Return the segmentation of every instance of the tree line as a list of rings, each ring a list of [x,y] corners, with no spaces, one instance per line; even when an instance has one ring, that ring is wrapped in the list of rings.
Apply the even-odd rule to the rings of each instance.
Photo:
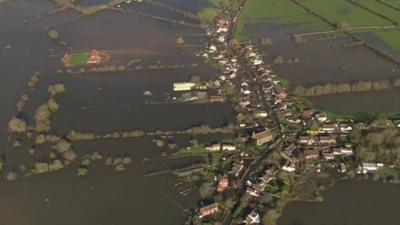
[[[307,96],[305,97],[316,96],[347,93],[354,92],[380,91],[387,90],[391,88],[400,88],[400,79],[397,79],[393,81],[388,80],[376,81],[369,80],[367,81],[360,81],[353,83],[335,83],[337,84],[332,83],[313,85],[308,87],[298,86],[294,89],[294,94],[301,96]]]

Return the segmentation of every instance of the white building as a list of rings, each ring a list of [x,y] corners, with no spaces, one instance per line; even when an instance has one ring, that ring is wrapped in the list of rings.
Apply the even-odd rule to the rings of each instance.
[[[176,91],[189,91],[193,89],[196,85],[195,83],[191,82],[181,82],[177,83],[174,83],[173,86],[173,90]]]

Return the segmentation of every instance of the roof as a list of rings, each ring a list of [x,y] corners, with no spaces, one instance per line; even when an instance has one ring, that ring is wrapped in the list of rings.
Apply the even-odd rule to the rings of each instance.
[[[257,140],[266,138],[270,138],[272,137],[272,133],[269,131],[261,131],[263,132],[256,133],[255,132],[252,136],[253,139],[257,139]]]

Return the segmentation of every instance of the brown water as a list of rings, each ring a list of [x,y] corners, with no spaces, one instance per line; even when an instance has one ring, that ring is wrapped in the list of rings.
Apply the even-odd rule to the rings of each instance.
[[[159,130],[178,130],[201,124],[217,127],[225,125],[234,119],[228,105],[148,104],[150,100],[160,101],[171,95],[172,82],[188,80],[191,75],[199,75],[203,80],[213,79],[217,73],[215,69],[207,67],[200,58],[195,57],[196,49],[205,43],[202,29],[183,27],[134,16],[107,11],[83,19],[75,12],[69,11],[39,20],[38,16],[56,9],[50,1],[34,0],[16,0],[0,8],[0,45],[11,44],[11,49],[0,48],[0,153],[5,153],[6,162],[5,170],[15,169],[19,171],[19,165],[23,164],[30,168],[33,162],[47,156],[52,146],[46,145],[38,147],[34,156],[29,156],[27,150],[33,142],[22,139],[25,145],[15,150],[6,129],[8,121],[15,113],[15,104],[25,89],[27,82],[34,71],[41,70],[42,78],[22,116],[32,125],[33,114],[37,107],[48,98],[47,88],[51,83],[63,82],[68,90],[58,98],[60,109],[52,119],[52,132],[62,136],[72,129],[99,132],[140,129],[151,131]],[[74,143],[73,148],[80,156],[95,151],[112,155],[130,155],[133,159],[133,164],[126,172],[118,173],[100,164],[90,166],[88,176],[83,179],[76,177],[78,164],[74,164],[62,171],[44,175],[18,179],[14,182],[0,181],[0,224],[21,225],[43,225],[52,224],[81,225],[137,224],[156,225],[160,224],[171,225],[181,224],[185,217],[182,210],[196,206],[197,192],[185,198],[179,195],[174,187],[176,179],[169,175],[146,178],[142,176],[147,172],[186,164],[199,159],[163,160],[145,162],[141,159],[158,157],[162,149],[156,147],[149,137],[134,139],[116,139]],[[60,58],[67,51],[80,51],[93,48],[110,50],[118,63],[124,64],[133,59],[143,59],[144,66],[157,63],[189,65],[196,62],[199,66],[194,69],[154,71],[75,75],[55,72],[61,67]],[[68,46],[64,47],[48,38],[46,27],[52,27],[60,32],[60,40],[67,42]],[[185,1],[173,1],[187,10],[198,11],[204,4],[196,3],[193,7]],[[188,145],[190,137],[180,136],[173,138],[180,148]],[[177,36],[184,36],[189,47],[176,47],[175,40]],[[183,19],[172,13],[166,15],[160,9],[152,12],[175,19]],[[205,142],[214,141],[218,136],[197,137]],[[151,90],[155,96],[151,98],[142,96],[145,90]],[[82,1],[90,6],[94,1]],[[145,8],[146,13],[152,8]]]
[[[277,65],[273,65],[274,70],[282,77],[292,82],[296,85],[305,85],[327,83],[352,82],[360,80],[374,80],[395,79],[400,77],[400,70],[398,66],[393,63],[386,60],[363,47],[343,48],[337,49],[336,47],[349,42],[350,38],[344,38],[328,41],[308,42],[301,45],[294,44],[290,38],[292,34],[309,32],[303,28],[300,30],[295,26],[281,26],[265,23],[267,24],[250,25],[249,29],[255,41],[265,37],[271,38],[274,43],[272,47],[261,47],[261,50],[265,52],[267,61],[272,63],[273,59],[279,56],[283,56],[285,60],[297,58],[301,60],[299,64],[290,64],[286,63]],[[390,112],[400,110],[400,105],[392,100],[398,95],[398,91],[388,91],[380,93],[354,93],[343,95],[324,96],[316,98],[311,98],[312,102],[321,109],[338,113],[371,112]],[[378,101],[370,101],[375,98]]]
[[[345,182],[340,182],[332,188],[323,193],[324,202],[320,203],[312,203],[298,202],[290,203],[285,208],[282,216],[278,223],[280,225],[384,225],[398,225],[400,218],[398,211],[398,207],[400,199],[400,185],[388,185],[372,182],[359,182],[347,181]]]

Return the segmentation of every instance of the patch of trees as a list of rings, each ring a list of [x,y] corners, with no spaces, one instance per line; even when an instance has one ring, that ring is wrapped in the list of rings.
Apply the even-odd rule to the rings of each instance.
[[[62,84],[56,84],[54,85],[50,85],[48,91],[50,95],[50,97],[48,101],[39,106],[35,113],[35,123],[36,131],[41,133],[42,132],[46,133],[50,130],[50,126],[51,122],[50,119],[51,115],[59,109],[59,105],[55,99],[54,98],[55,96],[64,92],[66,87]]]
[[[359,81],[355,83],[338,83],[336,84],[330,83],[318,85],[313,85],[309,87],[305,87],[301,86],[295,87],[294,94],[301,96],[319,96],[324,95],[339,94],[353,92],[379,91],[387,90],[393,87],[400,88],[400,79],[398,79],[393,82],[388,81],[390,80],[376,81]]]
[[[263,38],[260,40],[260,44],[263,46],[272,46],[273,44],[273,43],[272,39],[268,38]]]
[[[357,161],[362,162],[381,162],[387,165],[393,165],[400,168],[400,132],[391,120],[383,119],[377,119],[368,125],[367,129],[362,129],[362,127],[356,126],[353,130],[351,134],[352,141],[356,146],[355,150],[355,154]]]

